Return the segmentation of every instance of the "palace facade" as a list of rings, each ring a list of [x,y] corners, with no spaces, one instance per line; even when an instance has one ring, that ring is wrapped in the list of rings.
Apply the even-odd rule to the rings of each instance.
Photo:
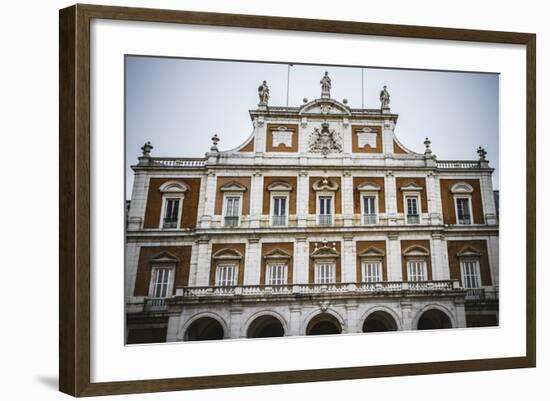
[[[260,104],[249,112],[254,132],[237,148],[220,152],[216,134],[211,148],[204,158],[152,157],[152,145],[146,142],[134,170],[133,191],[127,217],[126,246],[126,342],[133,343],[369,332],[377,331],[455,328],[498,325],[499,231],[490,166],[481,147],[475,160],[437,160],[426,138],[424,154],[412,152],[394,134],[398,115],[391,113],[387,88],[380,92],[380,109],[357,109],[330,97],[331,83],[327,73],[321,81],[321,96],[298,107],[271,106],[266,81],[259,88]]]

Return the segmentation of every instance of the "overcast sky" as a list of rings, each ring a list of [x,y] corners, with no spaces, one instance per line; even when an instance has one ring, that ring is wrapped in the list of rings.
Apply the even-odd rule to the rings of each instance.
[[[269,105],[285,106],[287,97],[287,64],[126,56],[126,137],[127,199],[131,193],[133,173],[129,166],[136,163],[144,142],[151,141],[154,147],[152,156],[203,157],[211,145],[210,137],[216,132],[221,140],[218,146],[222,151],[240,145],[253,132],[248,110],[258,107],[257,87],[266,79],[270,88]],[[499,144],[498,139],[499,82],[497,74],[364,68],[364,108],[380,108],[379,91],[386,84],[391,97],[391,112],[399,115],[395,131],[398,139],[412,151],[423,152],[425,136],[432,140],[432,150],[440,160],[477,159],[476,148],[481,145],[487,150],[491,166],[495,168],[493,178],[494,188],[498,189]],[[305,65],[294,65],[290,68],[289,95],[289,106],[300,106],[305,98],[312,100],[320,97],[321,88],[319,83],[324,71],[328,71],[332,81],[331,97],[339,101],[346,98],[352,108],[362,108],[361,68]]]

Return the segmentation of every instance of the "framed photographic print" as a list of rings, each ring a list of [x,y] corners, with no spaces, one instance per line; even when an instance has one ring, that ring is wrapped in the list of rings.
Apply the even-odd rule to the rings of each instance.
[[[60,391],[76,396],[147,392],[529,367],[535,367],[535,38],[534,34],[85,5],[75,5],[60,11]]]

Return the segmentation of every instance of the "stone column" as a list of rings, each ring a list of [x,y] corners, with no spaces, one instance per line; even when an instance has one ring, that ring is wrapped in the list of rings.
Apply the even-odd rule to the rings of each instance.
[[[350,171],[344,171],[342,182],[342,189],[341,193],[343,198],[343,211],[344,226],[349,227],[353,226],[353,178]]]
[[[178,315],[170,315],[168,321],[167,333],[166,340],[168,342],[173,342],[178,341],[177,337],[178,331],[180,327],[181,315],[177,314]]]
[[[307,171],[303,170],[299,172],[298,181],[297,206],[297,221],[299,227],[307,227],[308,208],[309,186],[309,180],[308,176]]]
[[[498,291],[499,285],[499,241],[498,234],[491,234],[487,240],[488,252],[491,273],[493,286],[494,286],[496,291]]]
[[[387,266],[388,272],[388,281],[403,281],[402,275],[401,256],[401,248],[398,233],[390,233],[388,236]]]
[[[363,331],[358,321],[357,312],[358,305],[356,301],[350,301],[345,305],[346,313],[346,322],[345,333],[358,333]]]
[[[244,285],[259,285],[260,281],[260,276],[261,260],[259,238],[257,237],[248,238],[248,244],[246,253],[245,264],[245,268]]]
[[[352,234],[344,234],[343,239],[344,239],[343,250],[341,257],[342,267],[342,283],[354,283],[357,281],[356,272],[356,252],[354,238]]]
[[[200,228],[206,229],[211,227],[211,223],[214,215],[214,209],[216,193],[216,184],[217,178],[214,170],[210,170],[207,172],[206,183],[206,188],[204,198],[204,213],[200,219]]]
[[[496,207],[494,196],[491,174],[489,173],[484,173],[481,177],[480,182],[480,186],[484,211],[485,223],[490,225],[494,225],[498,224],[497,218]]]
[[[198,256],[196,272],[196,279],[194,285],[197,286],[209,286],[209,276],[211,264],[210,255],[210,241],[208,237],[204,235],[197,240]]]
[[[260,227],[260,223],[262,215],[263,191],[263,181],[262,174],[258,169],[253,173],[252,180],[250,198],[250,224],[249,222],[251,228],[256,228]]]
[[[236,338],[242,338],[246,337],[246,333],[242,332],[242,314],[243,310],[242,307],[236,306],[230,309],[230,333],[228,337],[233,339]]]
[[[386,192],[385,196],[386,202],[386,210],[388,218],[388,225],[397,225],[397,205],[396,186],[395,179],[394,175],[392,171],[387,171],[385,178],[385,188]]]
[[[308,251],[308,246],[307,237],[303,236],[304,237],[296,237],[295,243],[294,260],[294,272],[293,276],[294,284],[306,284],[308,281],[309,262]]]
[[[432,233],[431,246],[431,260],[432,266],[433,280],[450,280],[450,271],[448,263],[446,244],[443,235],[440,233]]]
[[[143,229],[143,222],[145,214],[149,184],[149,180],[147,174],[143,171],[139,170],[134,173],[134,180],[131,201],[127,219],[127,227],[128,231],[137,231]]]
[[[301,334],[301,307],[297,306],[291,305],[289,309],[290,310],[290,314],[288,332],[285,334],[288,336],[297,336]]]

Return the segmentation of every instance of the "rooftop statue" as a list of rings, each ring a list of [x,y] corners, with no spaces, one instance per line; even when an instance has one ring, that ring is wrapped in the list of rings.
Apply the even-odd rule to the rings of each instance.
[[[263,85],[260,85],[258,89],[259,101],[259,106],[267,106],[269,98],[269,88],[266,81],[264,80],[262,84]]]
[[[380,93],[381,110],[382,109],[389,109],[390,97],[390,95],[388,91],[387,90],[387,85],[386,87],[384,84],[383,89]]]
[[[329,76],[328,75],[328,71],[326,71],[320,82],[322,89],[321,98],[330,98],[331,80]]]

